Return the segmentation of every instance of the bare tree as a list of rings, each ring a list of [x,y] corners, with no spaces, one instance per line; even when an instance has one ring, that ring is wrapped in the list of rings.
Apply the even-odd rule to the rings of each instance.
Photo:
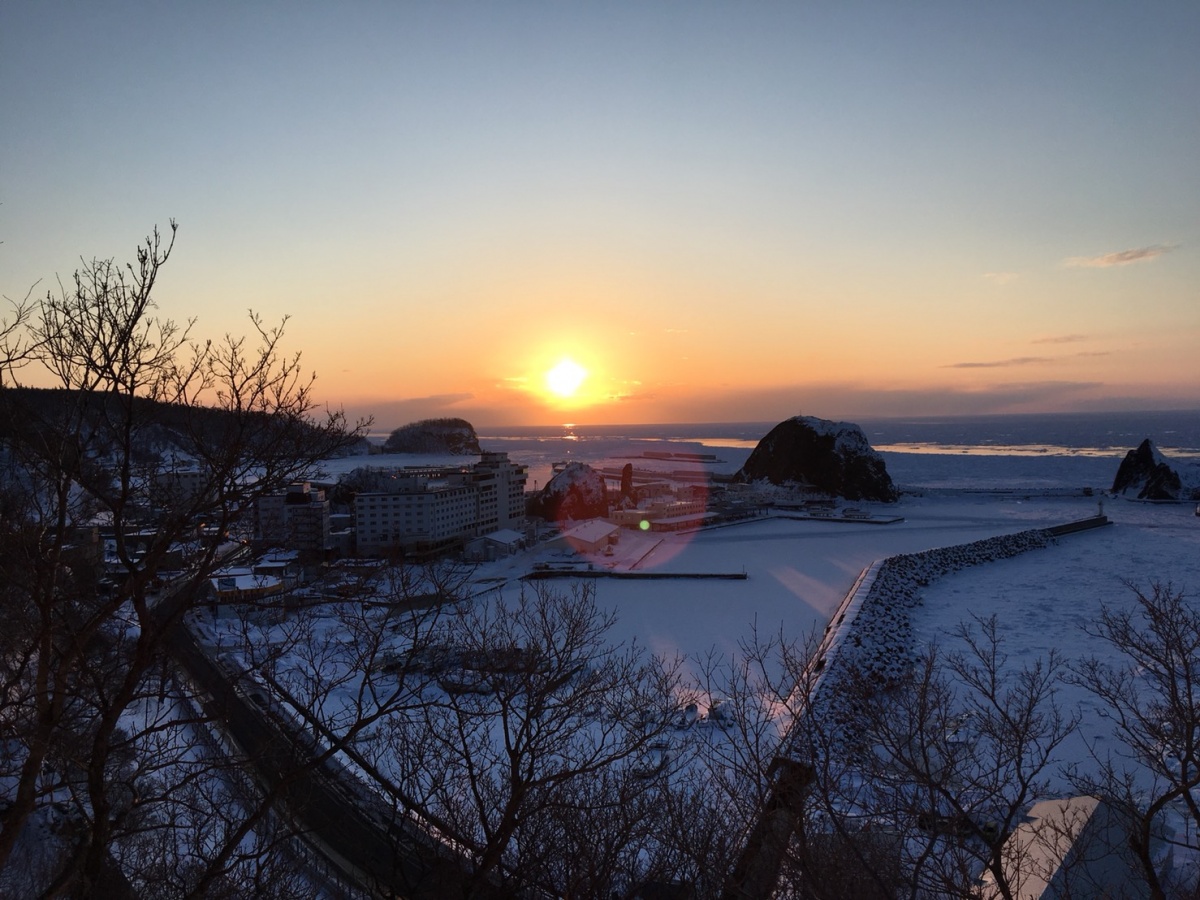
[[[761,843],[771,843],[768,880],[775,881],[777,865],[795,824],[790,807],[775,794],[777,773],[789,752],[786,738],[806,707],[816,671],[808,664],[818,643],[816,634],[793,640],[782,634],[762,636],[755,627],[732,655],[711,651],[694,659],[689,690],[694,701],[687,741],[693,751],[689,767],[672,780],[669,800],[673,817],[664,837],[677,836],[672,845],[681,879],[693,885],[699,896],[718,896],[729,877],[737,895],[760,876],[737,871],[744,850],[756,854]]]
[[[20,301],[13,301],[6,297],[10,310],[9,316],[0,318],[0,388],[4,388],[5,380],[11,380],[12,372],[28,364],[40,346],[35,336],[31,334],[28,326],[33,317],[36,304],[32,300],[34,287],[30,289]]]
[[[155,315],[154,288],[174,246],[174,222],[167,239],[156,231],[138,248],[134,264],[94,259],[34,306],[19,306],[4,336],[0,398],[4,421],[0,459],[5,466],[0,562],[4,616],[14,626],[5,634],[0,711],[7,736],[0,757],[8,807],[0,825],[0,867],[6,866],[25,827],[52,803],[66,808],[73,823],[63,842],[70,848],[47,889],[87,894],[111,874],[113,842],[144,817],[140,791],[153,780],[140,771],[153,738],[177,726],[179,711],[167,712],[163,654],[172,627],[203,597],[210,574],[222,564],[230,545],[198,539],[201,522],[211,534],[227,534],[260,496],[278,491],[348,444],[356,434],[335,411],[318,415],[299,357],[282,354],[283,330],[250,316],[257,344],[233,337],[202,343],[191,338],[191,327]],[[16,375],[22,363],[39,366],[58,383],[56,391],[23,389]],[[181,465],[196,473],[187,491],[174,488]],[[134,715],[155,708],[134,727]]]
[[[598,609],[590,585],[562,593],[539,582],[511,604],[495,597],[464,605],[447,623],[443,644],[426,652],[423,667],[436,677],[416,681],[417,715],[391,718],[393,747],[419,747],[426,756],[421,767],[409,772],[409,790],[472,851],[476,871],[464,888],[465,895],[485,895],[500,885],[545,885],[558,892],[570,886],[594,896],[634,852],[640,830],[607,827],[593,832],[589,824],[604,819],[609,826],[622,820],[653,787],[645,760],[670,728],[678,709],[678,667],[647,656],[639,648],[610,646],[607,635],[613,619]],[[562,852],[572,846],[579,855]]]
[[[1128,583],[1135,601],[1131,609],[1105,606],[1090,632],[1115,651],[1115,656],[1087,658],[1075,667],[1074,679],[1100,700],[1120,749],[1105,751],[1092,747],[1099,774],[1077,771],[1075,779],[1081,790],[1105,797],[1123,812],[1130,827],[1128,842],[1156,899],[1169,896],[1180,887],[1164,881],[1156,862],[1155,847],[1165,842],[1194,855],[1200,848],[1200,608],[1183,592],[1168,583],[1152,582],[1147,591]],[[1177,828],[1167,829],[1167,813],[1176,813]]]
[[[1076,719],[1061,709],[1054,695],[1064,673],[1064,663],[1056,654],[1023,667],[1009,667],[998,622],[992,617],[962,626],[959,637],[966,649],[943,657],[935,647],[917,658],[909,676],[885,685],[854,672],[823,688],[833,693],[832,702],[817,702],[804,718],[796,743],[808,750],[813,779],[806,794],[802,828],[794,849],[797,878],[813,896],[846,896],[846,871],[853,873],[852,892],[862,896],[966,895],[982,871],[989,871],[1002,898],[1015,897],[1002,849],[1029,805],[1045,793],[1062,742],[1075,729]]]

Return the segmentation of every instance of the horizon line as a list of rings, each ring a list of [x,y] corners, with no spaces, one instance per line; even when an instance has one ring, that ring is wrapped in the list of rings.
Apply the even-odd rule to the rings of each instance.
[[[826,419],[827,421],[866,422],[917,422],[926,423],[985,419],[1071,417],[1133,415],[1200,414],[1200,406],[1145,409],[1071,410],[1030,412],[996,412],[901,415],[869,415],[837,419]],[[390,427],[373,424],[372,430],[389,431],[419,422],[447,418],[459,418],[469,422],[477,432],[512,429],[609,428],[651,428],[665,426],[688,427],[717,426],[754,426],[772,423],[776,424],[796,417],[810,417],[803,413],[779,419],[710,420],[625,423],[620,422],[606,423],[572,422],[550,423],[515,423],[475,426],[464,416],[433,416],[416,419]],[[810,416],[814,418],[826,418],[822,416]]]

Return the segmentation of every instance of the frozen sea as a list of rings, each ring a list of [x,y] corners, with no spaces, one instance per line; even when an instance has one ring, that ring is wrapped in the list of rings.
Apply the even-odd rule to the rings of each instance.
[[[870,421],[860,423],[904,495],[897,504],[875,505],[868,511],[904,518],[891,525],[769,519],[691,535],[655,536],[632,533],[622,537],[616,558],[592,561],[599,565],[682,572],[746,572],[746,581],[598,581],[599,602],[618,611],[617,639],[638,641],[660,652],[732,652],[753,628],[796,636],[822,627],[863,568],[877,559],[1095,515],[1125,453],[1146,438],[1181,465],[1200,461],[1200,411],[1179,411]],[[980,610],[993,610],[1011,625],[1014,641],[1024,626],[1032,644],[1043,644],[1073,621],[1086,622],[1099,603],[1118,602],[1130,594],[1126,581],[1144,585],[1155,579],[1200,592],[1200,520],[1191,504],[1149,504],[1106,497],[1103,510],[1113,526],[1064,539],[1050,549],[995,566],[996,575],[971,571],[931,586],[926,611],[945,604],[944,615],[929,618],[931,633]],[[555,462],[575,460],[613,469],[632,461],[638,470],[735,472],[773,423],[709,423],[688,425],[584,426],[479,429],[481,445],[529,466],[529,487],[545,485]],[[567,552],[536,549],[479,570],[480,587],[502,584],[515,591],[534,562],[570,562]],[[387,466],[472,461],[467,458],[398,455],[333,461],[331,475],[363,464]],[[710,454],[712,462],[647,458],[646,453]]]
[[[883,453],[894,481],[902,487],[979,487],[988,479],[992,486],[1109,486],[1122,456],[1148,436],[1166,456],[1200,458],[1200,410],[1087,414],[1052,414],[914,419],[863,420],[859,422],[873,447]],[[736,471],[757,443],[776,422],[595,426],[580,424],[532,427],[490,427],[477,430],[483,449],[503,451],[529,467],[529,488],[545,486],[554,463],[575,460],[592,464],[621,465],[632,460],[648,467],[685,468],[681,463],[653,463],[644,459],[645,452],[708,453],[717,460],[699,468],[725,473]],[[333,476],[360,465],[397,466],[465,462],[463,457],[389,455],[331,461],[326,471]],[[381,445],[387,434],[371,435]],[[983,459],[973,457],[1002,457],[1004,461]]]
[[[617,613],[614,642],[635,642],[658,653],[699,660],[713,654],[735,656],[754,632],[799,640],[822,630],[865,566],[886,557],[1084,519],[1103,512],[1113,524],[1061,538],[1048,547],[946,576],[925,588],[913,623],[916,642],[954,649],[956,625],[976,617],[997,616],[1012,667],[1029,664],[1055,649],[1071,661],[1107,652],[1088,631],[1102,608],[1132,606],[1134,586],[1147,590],[1153,582],[1169,583],[1200,603],[1200,519],[1193,504],[1144,503],[1106,495],[1123,455],[1146,438],[1183,465],[1200,461],[1200,412],[1068,417],[1003,417],[997,419],[861,423],[903,493],[896,504],[855,504],[871,513],[902,519],[892,524],[771,518],[690,534],[662,535],[623,531],[614,556],[588,560],[545,544],[478,568],[473,577],[480,593],[513,596],[528,586],[521,578],[538,563],[586,565],[668,573],[746,573],[746,580],[595,580],[599,605]],[[544,484],[555,462],[575,459],[599,466],[618,466],[632,460],[638,469],[736,471],[772,423],[717,425],[482,430],[482,447],[502,451],[530,467],[530,483]],[[1105,743],[1107,727],[1080,691],[1065,686],[1059,701],[1083,716],[1082,726],[1063,751],[1064,759],[1083,760]],[[425,464],[451,459],[376,456],[335,462],[332,466]],[[712,455],[712,461],[646,459],[645,451]]]

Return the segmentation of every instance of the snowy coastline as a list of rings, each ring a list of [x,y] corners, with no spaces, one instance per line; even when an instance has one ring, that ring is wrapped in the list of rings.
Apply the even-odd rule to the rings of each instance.
[[[794,640],[821,633],[862,572],[875,562],[928,557],[941,548],[1020,539],[1009,537],[1103,514],[1113,522],[1109,527],[1072,535],[1013,556],[944,571],[918,588],[905,588],[906,623],[901,631],[883,626],[888,654],[899,639],[914,653],[931,644],[951,647],[959,622],[996,615],[1013,664],[1032,661],[1053,647],[1069,658],[1082,658],[1098,649],[1085,630],[1104,606],[1120,608],[1134,596],[1128,586],[1168,582],[1192,595],[1200,589],[1200,523],[1191,504],[1145,504],[1106,496],[1123,453],[1117,448],[1107,455],[1066,448],[1044,453],[928,452],[882,451],[889,471],[903,493],[897,504],[867,504],[867,512],[904,518],[892,525],[763,517],[733,527],[690,534],[652,535],[623,532],[613,558],[591,559],[543,545],[481,566],[471,576],[479,591],[515,598],[534,565],[590,564],[655,572],[745,572],[745,580],[603,580],[597,583],[599,605],[617,612],[613,641],[636,642],[657,653],[696,660],[713,653],[734,657],[751,634],[781,634]],[[638,466],[733,472],[752,449],[734,437],[715,437],[721,444],[637,438],[615,435],[566,442],[554,436],[510,439],[496,446],[531,468],[531,482],[568,448],[571,457],[601,467],[647,450],[715,454],[720,464],[644,458]],[[1103,737],[1103,725],[1087,717],[1088,698],[1065,693],[1066,702],[1083,710],[1085,722],[1069,748],[1070,757],[1083,760]],[[443,460],[400,456],[394,464],[420,465]],[[371,464],[388,464],[383,457],[371,457]]]

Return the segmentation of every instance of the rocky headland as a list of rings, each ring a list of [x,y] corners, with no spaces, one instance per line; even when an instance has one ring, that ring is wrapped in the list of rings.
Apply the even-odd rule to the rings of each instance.
[[[530,502],[528,512],[531,516],[539,516],[548,521],[582,520],[608,515],[608,493],[604,477],[600,472],[583,463],[571,462],[562,471],[557,473]]]
[[[394,430],[383,445],[383,453],[478,455],[482,452],[473,426],[462,418],[439,418],[423,420],[407,424]]]
[[[1173,465],[1156,447],[1148,437],[1136,448],[1128,452],[1118,468],[1111,490],[1115,494],[1134,497],[1143,500],[1176,501],[1200,499],[1200,466],[1183,464]]]
[[[738,481],[749,482],[765,480],[777,485],[792,484],[806,487],[815,493],[852,500],[892,502],[898,499],[898,492],[887,472],[883,458],[873,450],[860,427],[851,423],[831,421],[813,417],[797,416],[780,423],[761,439],[736,477]]]

